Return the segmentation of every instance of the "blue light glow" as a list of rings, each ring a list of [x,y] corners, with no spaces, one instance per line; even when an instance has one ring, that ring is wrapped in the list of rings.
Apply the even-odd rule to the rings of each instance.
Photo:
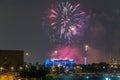
[[[45,67],[47,68],[51,68],[53,65],[57,67],[59,63],[63,68],[68,67],[70,71],[71,70],[74,70],[75,61],[73,59],[71,60],[46,60],[45,63]]]

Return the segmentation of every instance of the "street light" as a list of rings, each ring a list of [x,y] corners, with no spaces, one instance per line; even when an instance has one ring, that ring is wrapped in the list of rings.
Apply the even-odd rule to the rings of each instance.
[[[54,52],[54,58],[57,58],[58,52],[56,49]]]
[[[25,56],[28,63],[32,62],[30,60],[30,53],[27,52],[26,54],[25,52]]]
[[[30,54],[28,53],[24,54],[27,56]]]
[[[86,45],[85,46],[84,57],[84,65],[87,65],[87,55],[88,47],[90,46]]]
[[[0,67],[0,71],[3,71],[5,69],[2,67]]]
[[[88,49],[88,45],[85,45],[85,51],[89,50]]]
[[[14,66],[12,66],[10,68],[12,72],[14,70]]]
[[[62,63],[58,63],[58,65],[57,65],[59,69],[59,75],[61,71],[60,72],[61,64]]]

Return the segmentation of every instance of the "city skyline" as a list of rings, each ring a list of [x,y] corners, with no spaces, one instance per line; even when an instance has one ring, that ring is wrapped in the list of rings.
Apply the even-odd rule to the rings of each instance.
[[[35,62],[38,61],[42,63],[46,60],[45,59],[49,58],[51,54],[50,52],[52,52],[56,49],[61,49],[65,47],[60,48],[56,47],[56,43],[51,43],[49,39],[48,33],[45,32],[42,19],[47,16],[48,15],[46,15],[50,7],[51,6],[57,1],[55,0],[46,0],[42,1],[36,0],[20,0],[22,1],[17,0],[13,0],[9,1],[10,0],[3,0],[5,1],[0,1],[0,47],[1,50],[23,50],[26,52],[30,53],[31,57],[31,62]],[[120,38],[120,31],[119,33],[120,27],[120,11],[119,0],[114,1],[110,0],[105,0],[107,1],[101,0],[74,0],[75,1],[80,3],[81,5],[81,9],[87,11],[85,12],[89,14],[88,19],[90,19],[88,27],[84,30],[84,32],[83,36],[78,39],[82,40],[74,45],[78,44],[77,45],[77,50],[74,49],[76,52],[78,49],[83,50],[83,45],[88,44],[90,49],[88,51],[88,59],[90,62],[94,62],[94,61],[98,62],[103,61],[107,61],[108,59],[106,58],[115,57],[119,57],[120,55],[120,42],[119,44]],[[78,52],[78,53],[83,54],[83,53]],[[72,2],[73,0],[69,0]],[[64,0],[63,0],[61,1],[66,1]],[[66,52],[65,55],[67,54]]]

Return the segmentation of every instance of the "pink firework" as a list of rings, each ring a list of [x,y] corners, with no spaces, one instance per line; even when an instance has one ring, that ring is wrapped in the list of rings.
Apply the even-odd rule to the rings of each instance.
[[[53,52],[52,50],[51,57],[51,58],[56,59],[64,59],[62,60],[69,59],[74,59],[76,63],[83,63],[83,54],[82,50],[81,50],[78,48],[74,46],[75,47],[65,46],[58,46]]]
[[[48,34],[52,34],[49,36],[54,36],[53,39],[57,41],[60,40],[65,40],[70,41],[72,37],[76,36],[81,34],[84,22],[84,18],[85,12],[81,11],[80,8],[80,3],[73,5],[68,2],[64,2],[57,4],[57,6],[56,6],[51,9],[50,10],[49,19],[50,29],[49,27],[50,31],[49,29],[50,33]]]

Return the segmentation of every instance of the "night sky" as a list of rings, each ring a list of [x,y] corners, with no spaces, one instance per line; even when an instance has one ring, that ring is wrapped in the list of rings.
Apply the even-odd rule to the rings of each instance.
[[[0,0],[0,49],[3,50],[23,50],[30,53],[30,58],[32,63],[38,61],[42,63],[45,59],[49,57],[48,55],[50,50],[56,45],[52,43],[51,43],[44,27],[42,24],[43,22],[43,18],[46,17],[46,13],[48,12],[49,8],[56,0]],[[92,58],[96,57],[96,62],[104,61],[108,60],[109,62],[108,58],[115,57],[115,58],[120,57],[120,9],[119,0],[78,0],[77,1],[81,3],[81,8],[86,11],[89,15],[89,20],[90,18],[89,24],[85,31],[84,35],[81,37],[83,42],[80,44],[84,44],[83,45],[87,43],[90,47],[89,55],[88,55],[91,61],[89,62],[95,62],[91,60],[93,59]],[[73,2],[77,0],[73,0],[69,1]],[[64,1],[66,0],[62,0],[60,1]]]

